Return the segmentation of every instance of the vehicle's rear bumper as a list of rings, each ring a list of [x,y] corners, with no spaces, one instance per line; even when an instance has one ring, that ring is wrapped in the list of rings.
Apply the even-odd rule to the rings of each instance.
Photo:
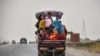
[[[40,40],[38,44],[40,48],[41,47],[65,47],[65,40],[41,40],[43,41]]]

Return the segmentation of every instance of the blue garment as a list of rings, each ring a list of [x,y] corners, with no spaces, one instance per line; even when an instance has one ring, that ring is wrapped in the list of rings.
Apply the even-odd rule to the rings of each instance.
[[[59,22],[61,21],[56,20],[54,21],[53,22],[54,29],[57,29],[59,33],[59,34],[63,34],[64,33],[64,29],[61,23]]]

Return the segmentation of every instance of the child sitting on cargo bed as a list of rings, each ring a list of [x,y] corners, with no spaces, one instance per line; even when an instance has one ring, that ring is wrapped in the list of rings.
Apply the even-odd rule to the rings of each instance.
[[[52,34],[51,32],[50,39],[51,40],[64,40],[65,39],[65,35],[63,34],[58,34],[58,30],[54,29],[53,32]]]
[[[49,36],[45,30],[41,28],[39,32],[39,39],[42,40],[48,40],[49,38]]]
[[[58,38],[58,30],[54,29],[53,28],[53,33],[50,34],[50,40],[57,40]]]

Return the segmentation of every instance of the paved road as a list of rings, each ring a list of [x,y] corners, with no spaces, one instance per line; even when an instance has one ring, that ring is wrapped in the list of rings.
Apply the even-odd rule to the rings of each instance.
[[[8,45],[0,46],[0,56],[37,56],[37,45],[36,44],[32,45],[28,45],[22,44],[23,45],[18,44],[16,45]],[[100,56],[100,55],[88,53],[83,51],[78,50],[71,48],[67,48],[66,52],[66,56]]]
[[[38,46],[34,45],[27,45],[21,44],[23,45],[10,45],[2,47],[0,47],[0,56],[37,56],[37,48],[36,47]]]
[[[24,44],[21,45],[19,44],[15,45],[6,45],[3,47],[4,46],[0,47],[0,56],[37,56],[37,52],[38,54],[37,49],[37,45],[36,44],[32,45],[28,45]],[[66,56],[70,56],[70,55],[66,53]]]

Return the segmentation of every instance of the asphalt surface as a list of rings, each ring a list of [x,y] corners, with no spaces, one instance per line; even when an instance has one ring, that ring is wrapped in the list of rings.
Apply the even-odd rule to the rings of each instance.
[[[37,44],[36,46],[36,44],[32,44],[28,45],[30,44],[25,45],[27,44],[23,44],[19,45],[21,44],[18,44],[14,45],[6,45],[0,46],[0,56],[38,56]],[[66,48],[66,56],[100,56],[100,54],[89,53],[85,51],[78,50],[73,48]]]
[[[35,44],[30,44],[32,45],[26,44],[28,45],[24,44],[19,45],[21,44],[18,44],[14,45],[5,45],[0,47],[0,56],[38,56],[38,54],[37,45]],[[70,56],[70,55],[66,53],[66,56]]]
[[[37,45],[31,45],[21,44],[23,45],[18,44],[16,45],[10,45],[6,46],[2,47],[4,46],[0,47],[0,56],[37,56]]]

